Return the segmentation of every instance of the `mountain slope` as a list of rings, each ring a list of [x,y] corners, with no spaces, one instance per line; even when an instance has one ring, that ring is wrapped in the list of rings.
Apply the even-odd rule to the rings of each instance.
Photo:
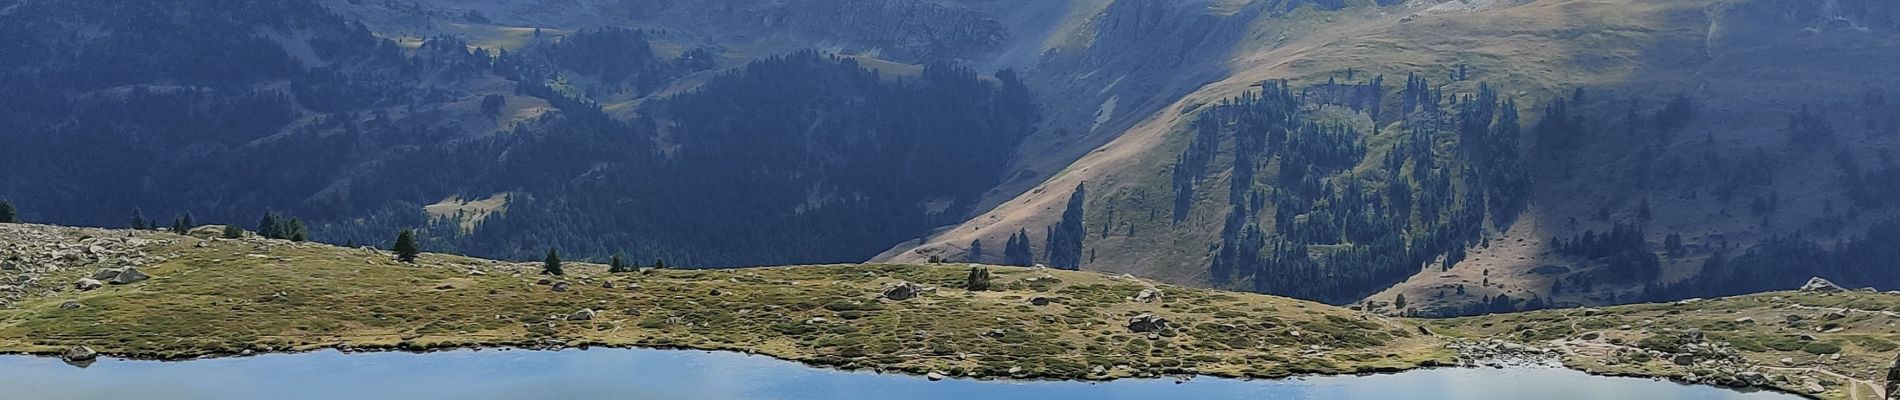
[[[1231,212],[1223,202],[1199,198],[1183,223],[1150,215],[1167,213],[1170,173],[1191,140],[1192,124],[1212,104],[1256,90],[1260,81],[1288,79],[1299,93],[1328,90],[1331,79],[1357,85],[1381,75],[1389,82],[1379,103],[1387,114],[1360,109],[1327,118],[1358,119],[1369,135],[1367,160],[1375,160],[1394,141],[1410,136],[1401,123],[1398,77],[1418,73],[1446,100],[1478,94],[1481,83],[1516,103],[1522,116],[1520,144],[1533,185],[1523,214],[1507,220],[1487,219],[1484,234],[1470,237],[1466,257],[1448,271],[1427,267],[1395,289],[1370,297],[1384,303],[1405,292],[1422,312],[1453,312],[1498,294],[1566,303],[1612,303],[1641,297],[1643,283],[1681,279],[1695,273],[1710,254],[1731,257],[1768,238],[1789,235],[1826,244],[1855,237],[1892,212],[1868,192],[1892,191],[1884,155],[1897,144],[1888,99],[1899,86],[1888,75],[1864,73],[1895,68],[1893,8],[1881,2],[1689,1],[1533,1],[1525,2],[1410,2],[1394,6],[1229,14],[1249,30],[1218,65],[1231,72],[1157,112],[1040,185],[959,226],[946,228],[923,244],[901,245],[879,259],[959,258],[973,240],[994,244],[1022,228],[1034,235],[1055,222],[1070,189],[1086,181],[1092,194],[1087,211],[1089,229],[1107,232],[1085,244],[1095,257],[1084,269],[1134,273],[1184,284],[1216,284],[1209,271],[1221,246],[1222,220]],[[1551,294],[1555,281],[1584,282],[1606,262],[1556,254],[1546,243],[1635,221],[1646,203],[1645,251],[1661,255],[1669,236],[1681,236],[1682,247],[1699,249],[1668,259],[1660,276]],[[1574,102],[1583,136],[1565,147],[1540,149],[1536,141],[1544,110],[1558,100]],[[1787,147],[1804,107],[1822,111],[1812,120],[1841,132],[1813,151]],[[1664,115],[1673,99],[1688,99],[1690,117]],[[1751,201],[1772,203],[1759,219],[1732,217],[1749,211]],[[1385,280],[1351,291],[1364,295],[1398,282]],[[1210,173],[1212,186],[1223,187],[1231,168]],[[1573,272],[1551,276],[1532,272],[1548,264]],[[1467,296],[1436,297],[1461,284]],[[1318,111],[1326,98],[1303,99]],[[1781,197],[1786,193],[1816,193],[1822,196]]]

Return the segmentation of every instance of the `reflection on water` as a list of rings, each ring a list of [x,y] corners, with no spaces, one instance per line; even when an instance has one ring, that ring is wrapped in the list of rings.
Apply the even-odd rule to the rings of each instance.
[[[1763,392],[1750,393],[1642,379],[1599,377],[1556,368],[1436,369],[1386,375],[1329,377],[1266,381],[1201,378],[1177,385],[1174,380],[1124,380],[1105,383],[948,380],[934,383],[919,377],[830,370],[742,354],[692,351],[596,349],[588,351],[456,351],[424,354],[396,353],[345,354],[333,351],[177,362],[104,360],[82,370],[52,358],[0,355],[0,397],[19,399],[555,399],[782,400],[853,399],[953,400],[994,399],[1391,399],[1452,400],[1501,399],[1574,400],[1675,399],[1795,399],[1799,397]]]

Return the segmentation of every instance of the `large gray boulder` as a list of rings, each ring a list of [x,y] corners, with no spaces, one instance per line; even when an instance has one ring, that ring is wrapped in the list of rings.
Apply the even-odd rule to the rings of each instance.
[[[1151,314],[1142,314],[1130,319],[1126,327],[1132,332],[1140,333],[1155,332],[1165,329],[1168,325],[1169,321],[1161,317],[1155,316]]]
[[[140,282],[148,279],[151,277],[143,273],[134,267],[126,267],[115,277],[108,282],[115,284],[128,284]]]
[[[1800,292],[1809,293],[1837,293],[1846,292],[1847,290],[1826,279],[1818,277],[1813,277],[1799,289]]]
[[[123,268],[109,268],[100,270],[91,276],[91,279],[102,281],[113,284],[128,284],[140,282],[149,279],[150,276],[141,272],[135,267],[125,267]]]
[[[69,349],[62,354],[62,359],[68,362],[78,362],[95,360],[98,356],[98,353],[92,349],[86,346],[76,346]]]
[[[1143,303],[1151,303],[1160,300],[1164,295],[1161,290],[1153,288],[1145,289],[1138,293],[1134,298],[1135,301]]]
[[[913,298],[923,291],[922,287],[912,283],[906,282],[899,282],[899,283],[888,285],[882,290],[881,296],[887,299],[901,301]]]

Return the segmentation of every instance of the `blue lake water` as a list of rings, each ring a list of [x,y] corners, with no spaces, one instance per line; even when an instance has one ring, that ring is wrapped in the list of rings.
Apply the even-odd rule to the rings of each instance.
[[[1676,399],[1719,400],[1798,399],[1790,395],[1685,385],[1648,379],[1601,377],[1558,368],[1434,369],[1384,375],[1320,377],[1279,380],[1245,380],[1198,378],[1178,384],[1172,379],[1123,380],[1103,383],[1035,381],[928,380],[914,376],[841,371],[734,353],[673,350],[597,349],[585,351],[532,351],[466,350],[420,354],[391,352],[346,354],[335,351],[169,362],[104,359],[82,370],[54,358],[0,355],[0,399],[550,399],[783,400],[884,399],[922,400],[1093,399],[1383,399],[1454,400],[1501,399],[1573,400]]]

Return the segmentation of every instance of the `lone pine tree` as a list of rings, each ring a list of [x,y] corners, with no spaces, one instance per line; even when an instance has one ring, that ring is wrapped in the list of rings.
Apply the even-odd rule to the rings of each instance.
[[[560,276],[564,274],[562,260],[555,248],[550,248],[544,261],[544,274]]]
[[[416,235],[414,229],[405,229],[400,232],[391,251],[397,252],[397,257],[399,261],[407,263],[414,263],[420,251],[419,245],[416,240]]]

